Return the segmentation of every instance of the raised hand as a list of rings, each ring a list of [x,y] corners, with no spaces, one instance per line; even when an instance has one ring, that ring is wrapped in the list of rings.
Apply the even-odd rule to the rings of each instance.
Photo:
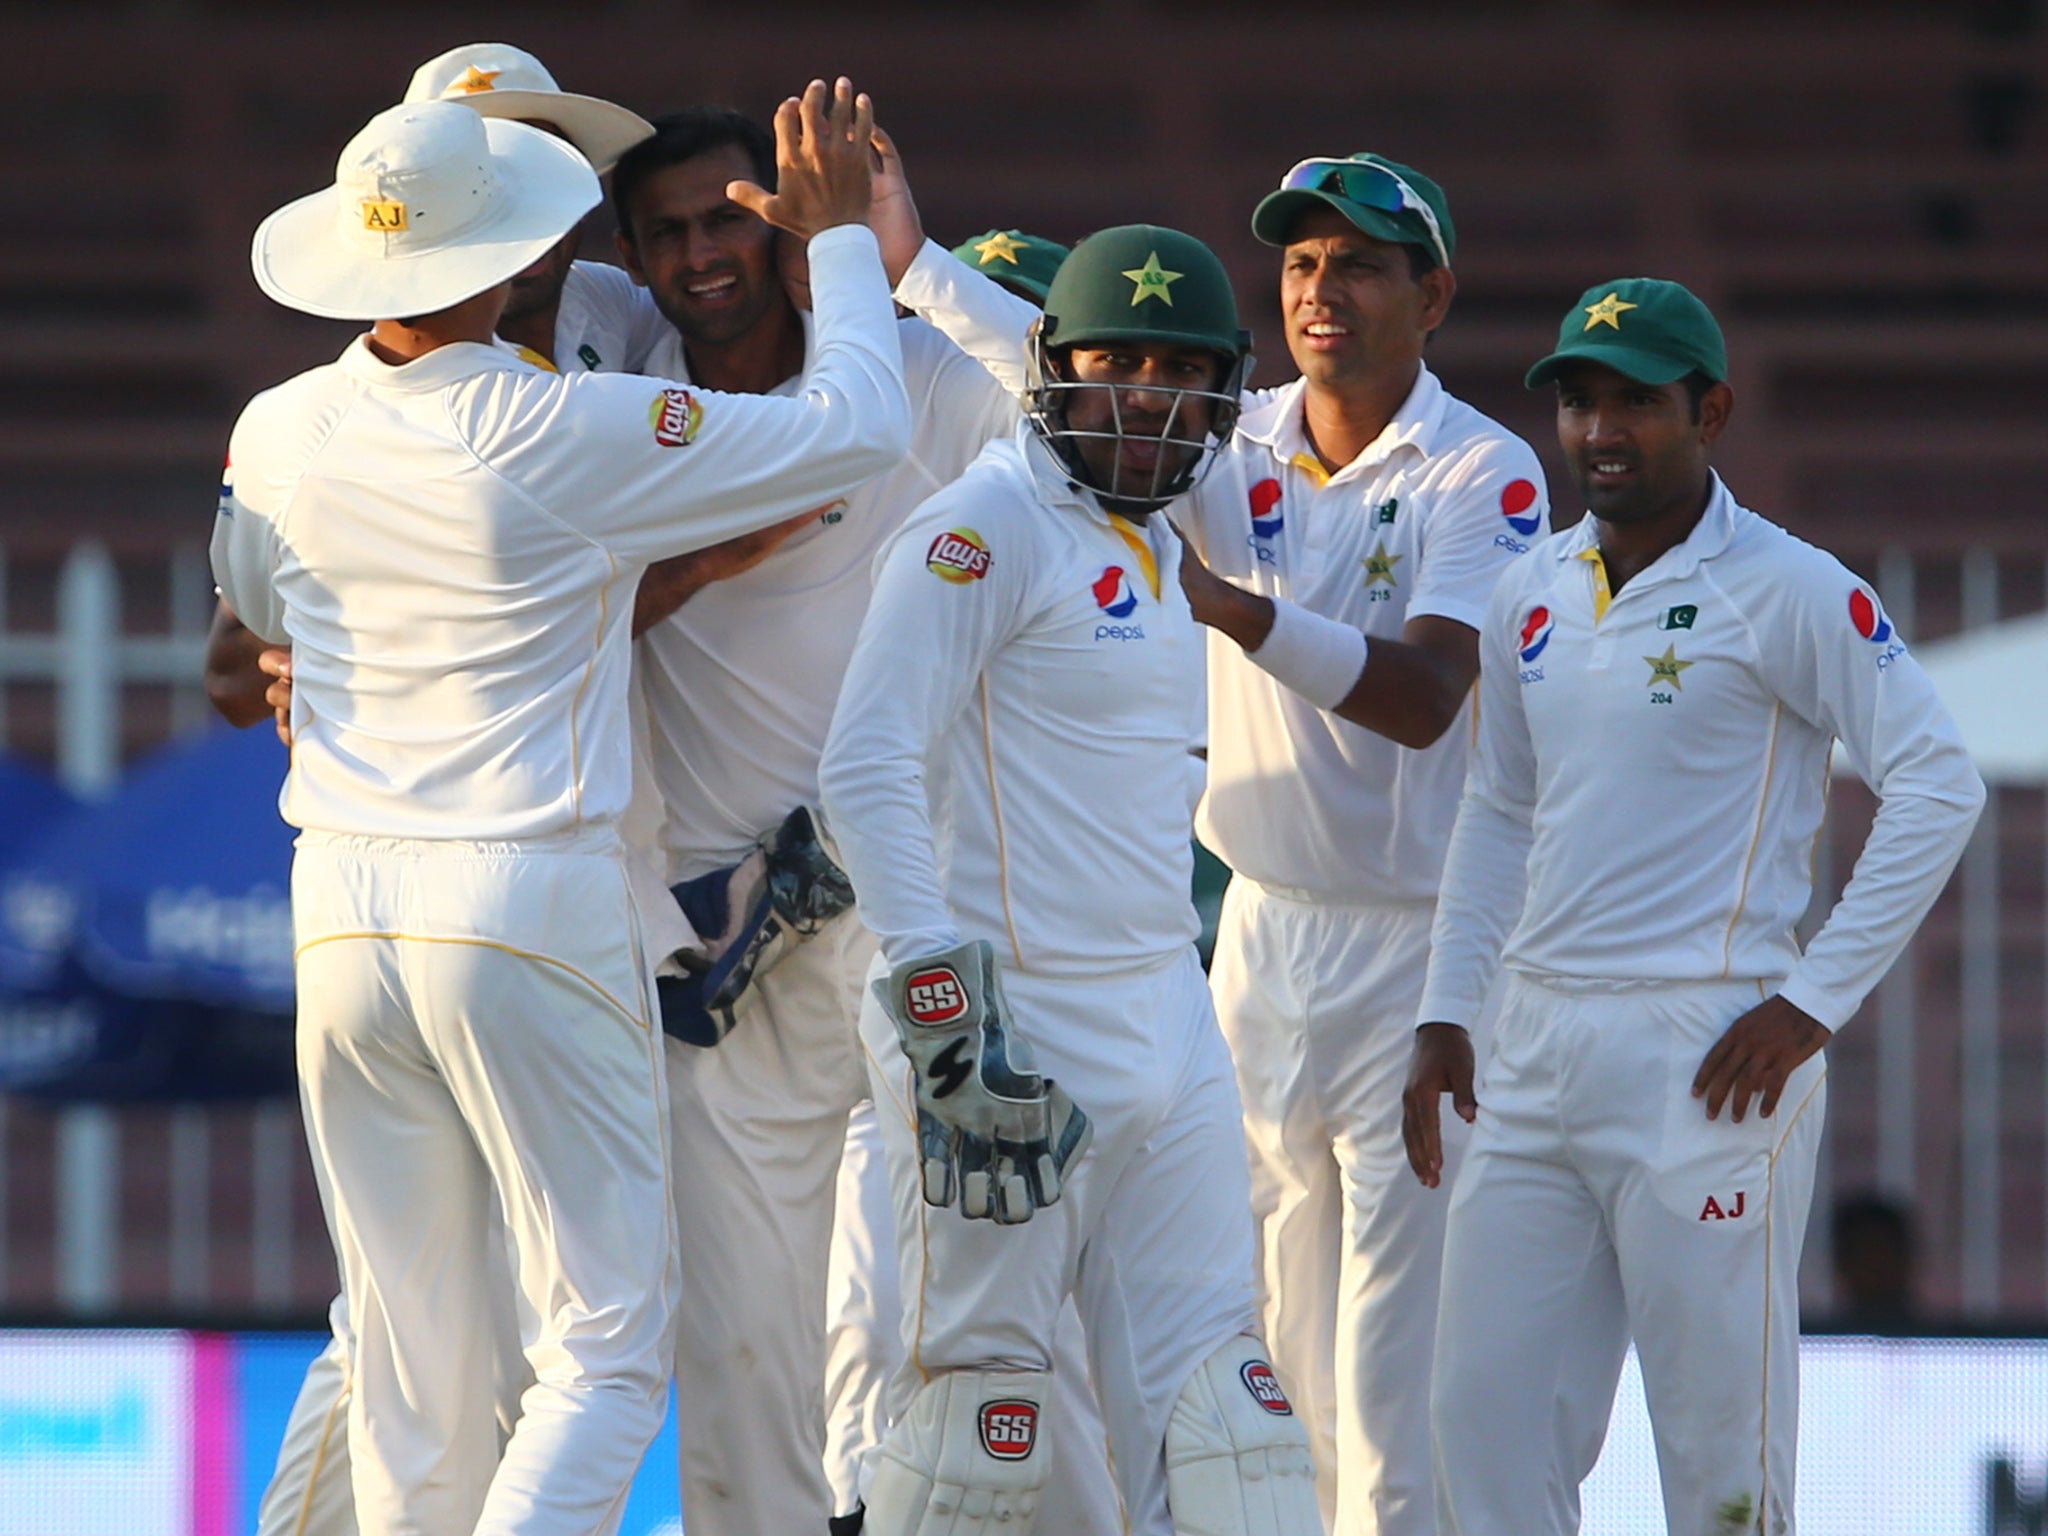
[[[866,94],[856,94],[845,76],[829,87],[821,80],[812,81],[801,98],[785,99],[775,114],[778,189],[772,194],[751,181],[738,180],[727,185],[727,196],[771,223],[807,240],[825,228],[866,221],[871,201],[873,106]]]
[[[892,285],[900,282],[923,246],[925,235],[897,147],[884,129],[876,128],[872,134],[873,149],[872,200],[867,220],[877,235],[886,272]]]

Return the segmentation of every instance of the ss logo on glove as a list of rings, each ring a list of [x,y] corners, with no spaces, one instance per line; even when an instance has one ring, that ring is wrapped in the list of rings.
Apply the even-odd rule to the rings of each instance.
[[[966,992],[958,975],[949,967],[936,967],[915,973],[906,982],[906,1007],[912,1022],[925,1027],[942,1026],[956,1021],[966,1013],[968,1006]]]

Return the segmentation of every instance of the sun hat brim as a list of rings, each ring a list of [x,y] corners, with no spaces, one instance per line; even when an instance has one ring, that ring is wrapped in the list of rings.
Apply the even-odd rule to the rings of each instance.
[[[554,123],[585,156],[600,175],[609,171],[626,151],[655,133],[654,125],[625,107],[597,98],[565,92],[511,89],[441,97],[469,107],[487,118],[540,120]]]
[[[596,174],[578,147],[524,124],[487,118],[483,127],[502,193],[497,210],[449,243],[381,259],[354,248],[341,236],[342,190],[336,185],[278,208],[259,225],[252,244],[252,269],[265,295],[286,307],[325,318],[364,321],[415,317],[444,310],[514,277],[560,241],[602,197]]]

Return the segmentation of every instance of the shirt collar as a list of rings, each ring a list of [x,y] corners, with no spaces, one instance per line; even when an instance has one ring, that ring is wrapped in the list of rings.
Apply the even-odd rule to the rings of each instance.
[[[1711,471],[1711,488],[1708,504],[1698,523],[1683,542],[1664,553],[1643,573],[1675,578],[1691,574],[1701,563],[1722,553],[1732,540],[1742,510],[1716,471]],[[1563,534],[1546,541],[1544,546],[1559,563],[1578,557],[1597,546],[1598,520],[1589,514]]]
[[[353,340],[338,361],[348,374],[374,387],[410,392],[429,392],[467,377],[495,371],[525,371],[534,368],[514,351],[494,343],[453,342],[400,365],[386,364],[371,351],[367,332]]]
[[[1449,402],[1439,380],[1426,366],[1419,366],[1416,381],[1381,433],[1351,462],[1333,473],[1324,471],[1308,440],[1305,416],[1306,380],[1298,378],[1280,390],[1263,408],[1251,414],[1238,428],[1239,435],[1268,448],[1280,463],[1297,467],[1324,484],[1362,475],[1383,465],[1402,447],[1411,447],[1425,457],[1432,452]]]

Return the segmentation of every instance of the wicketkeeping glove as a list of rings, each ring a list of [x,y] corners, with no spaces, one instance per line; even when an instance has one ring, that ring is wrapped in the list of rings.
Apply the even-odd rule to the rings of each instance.
[[[874,984],[876,994],[892,1018],[915,1072],[924,1199],[937,1207],[958,1204],[963,1216],[1015,1225],[1059,1199],[1065,1168],[1082,1154],[1092,1133],[1089,1119],[1051,1080],[1040,1076],[1027,1044],[1014,1033],[989,942],[977,940],[900,966]]]

